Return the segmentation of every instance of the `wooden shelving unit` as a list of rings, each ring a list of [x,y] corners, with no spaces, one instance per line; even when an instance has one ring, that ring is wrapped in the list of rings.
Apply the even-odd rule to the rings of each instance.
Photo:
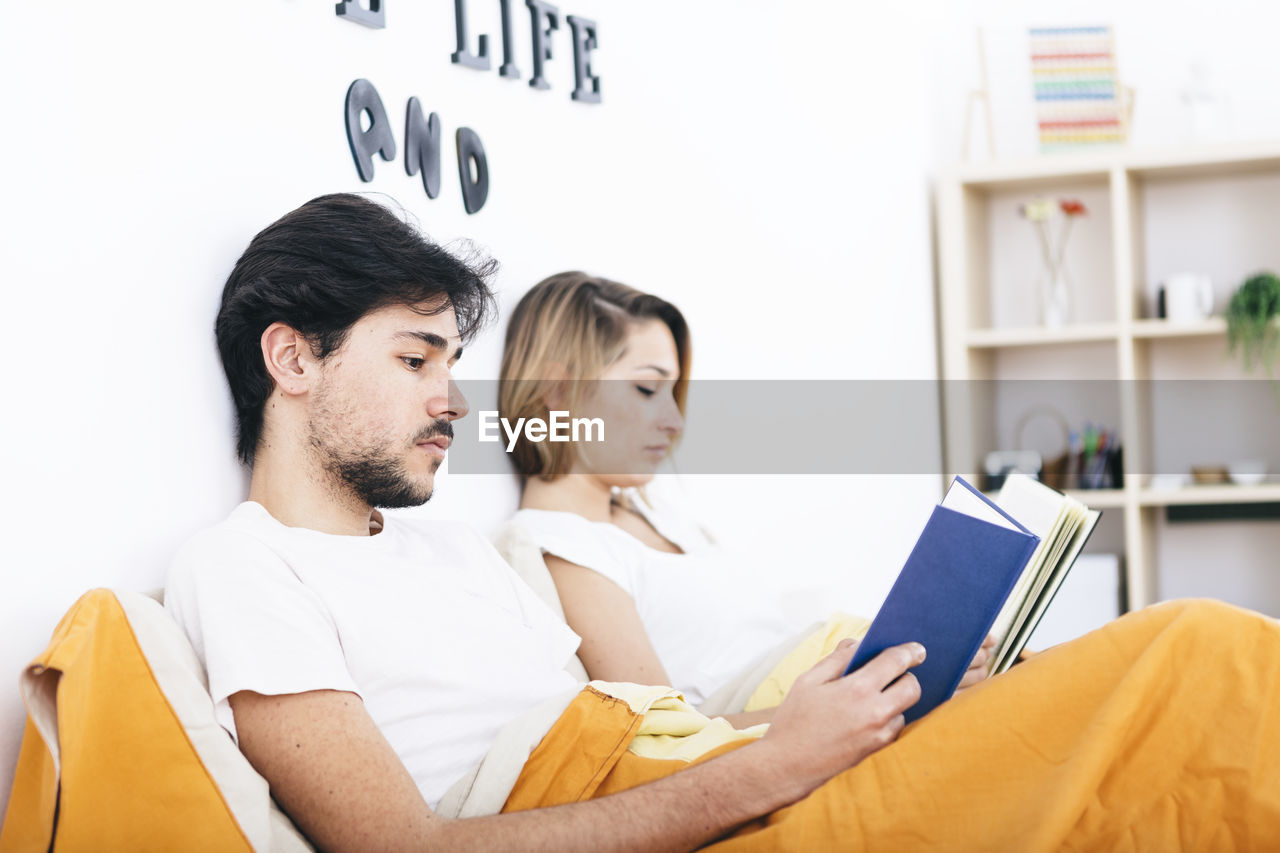
[[[1171,490],[1139,489],[1137,495],[1139,505],[1156,507],[1165,506],[1219,504],[1280,503],[1280,483],[1267,483],[1254,486],[1230,485],[1200,485]]]
[[[1132,334],[1135,339],[1180,338],[1191,338],[1213,336],[1226,336],[1227,326],[1225,319],[1221,317],[1212,317],[1197,323],[1173,323],[1167,320],[1153,319],[1135,320],[1132,324]]]
[[[1067,326],[1057,328],[1027,327],[972,329],[967,332],[968,346],[973,349],[992,349],[1005,347],[1038,346],[1078,343],[1114,341],[1118,335],[1118,326],[1113,323],[1093,323]]]
[[[1179,212],[1170,206],[1190,205],[1195,216],[1198,198],[1212,203],[1219,216],[1230,215],[1230,192],[1219,191],[1215,182],[1248,194],[1255,181],[1280,183],[1280,142],[1151,151],[1120,150],[961,166],[939,177],[937,189],[941,361],[944,380],[1116,380],[1116,388],[1150,379],[1206,378],[1178,365],[1210,361],[1203,353],[1226,353],[1226,322],[1220,315],[1188,324],[1150,318],[1152,281],[1161,271],[1149,272],[1150,230]],[[1162,507],[1184,505],[1280,502],[1280,484],[1272,479],[1258,486],[1192,486],[1170,490],[1151,489],[1148,474],[1159,436],[1140,394],[1114,393],[1110,425],[1118,429],[1124,445],[1126,475],[1123,488],[1077,493],[1088,505],[1120,512],[1128,603],[1140,608],[1158,598],[1157,538]],[[1031,225],[1017,220],[1017,203],[1038,196],[1082,198],[1089,209],[1085,234],[1072,235],[1080,256],[1067,263],[1075,268],[1078,299],[1076,321],[1056,329],[1039,326],[1031,291],[1039,270]],[[948,381],[943,390],[945,471],[979,479],[982,457],[992,449],[1011,449],[998,407]],[[1279,242],[1274,256],[1242,258],[1242,265],[1280,267]],[[1023,287],[1010,286],[1009,268],[1025,268]],[[1226,256],[1239,247],[1215,245],[1203,248]],[[1253,269],[1234,269],[1221,257],[1227,275],[1245,275]],[[1280,216],[1279,197],[1269,219]]]

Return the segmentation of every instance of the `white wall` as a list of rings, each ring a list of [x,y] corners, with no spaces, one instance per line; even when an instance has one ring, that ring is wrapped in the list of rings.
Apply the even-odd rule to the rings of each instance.
[[[121,11],[118,4],[76,0],[65,4],[12,4],[0,33],[0,66],[8,83],[2,148],[6,188],[0,261],[7,298],[0,361],[4,365],[6,522],[0,578],[0,803],[6,801],[23,715],[13,681],[78,594],[94,586],[145,588],[160,585],[169,555],[184,537],[222,517],[244,495],[245,477],[233,460],[230,409],[213,346],[211,326],[222,281],[250,237],[274,218],[320,192],[372,190],[396,197],[439,239],[472,238],[504,262],[497,281],[505,306],[544,274],[582,267],[664,294],[685,308],[697,338],[696,376],[736,378],[932,377],[935,372],[926,173],[931,148],[929,78],[919,26],[889,4],[717,2],[624,4],[577,0],[561,8],[599,21],[603,106],[573,104],[567,29],[558,34],[548,93],[450,64],[454,37],[451,4],[389,1],[389,28],[372,31],[335,18],[332,2],[168,3]],[[760,482],[737,478],[689,482],[686,490],[728,533],[778,551],[791,572],[844,588],[854,606],[875,607],[939,489],[935,477],[872,482],[840,477]],[[404,101],[413,94],[442,117],[447,143],[442,197],[430,202],[398,162],[379,162],[371,185],[358,182],[343,131],[343,94],[357,76],[372,80],[389,110],[402,154]],[[514,507],[514,487],[499,477],[444,479],[428,513],[466,517],[489,528]],[[489,202],[476,217],[462,212],[451,135],[464,124],[481,134],[493,173]],[[496,330],[480,340],[459,367],[461,376],[492,377],[500,348]],[[496,3],[471,0],[472,32],[498,35]],[[518,61],[527,80],[531,67],[524,8],[517,15]],[[743,423],[778,418],[764,401]]]
[[[961,157],[966,93],[979,85],[976,30],[983,27],[995,131],[996,155],[1002,158],[1031,156],[1038,152],[1029,58],[1028,26],[1113,25],[1119,81],[1137,90],[1131,144],[1146,147],[1189,143],[1280,137],[1280,96],[1274,85],[1273,38],[1280,21],[1280,6],[1269,0],[1077,0],[947,0],[930,17],[933,113],[935,118],[934,160],[947,163]],[[1189,91],[1212,94],[1214,103],[1193,111],[1185,100]],[[982,134],[974,133],[974,156],[984,153]]]

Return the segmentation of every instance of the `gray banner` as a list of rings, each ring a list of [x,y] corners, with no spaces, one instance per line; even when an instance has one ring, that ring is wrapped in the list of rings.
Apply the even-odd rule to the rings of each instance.
[[[1114,475],[1187,474],[1193,466],[1227,465],[1245,459],[1262,462],[1267,469],[1280,475],[1280,385],[1267,380],[1155,380],[1151,381],[1057,380],[937,381],[707,380],[691,382],[680,439],[661,470],[711,475],[934,474],[981,471],[991,451],[1035,451],[1045,462],[1087,453],[1098,467],[1112,466]],[[641,475],[654,471],[659,447],[672,436],[669,391],[667,414],[632,382],[575,382],[562,396],[587,402],[542,425],[509,417],[497,410],[501,381],[460,381],[471,414],[456,423],[448,468],[455,474],[499,474],[514,471],[507,452],[514,442],[539,442],[588,459],[599,474]],[[1135,418],[1143,437],[1140,458],[1126,456],[1122,421]],[[969,456],[943,466],[943,440]],[[1099,477],[1094,485],[1120,485]]]

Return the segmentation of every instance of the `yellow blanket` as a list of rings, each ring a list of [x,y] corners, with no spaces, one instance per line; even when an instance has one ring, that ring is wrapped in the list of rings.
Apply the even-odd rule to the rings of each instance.
[[[808,635],[778,663],[755,688],[742,710],[749,712],[760,709],[775,707],[781,703],[797,678],[820,660],[834,651],[839,642],[846,638],[852,638],[861,641],[872,623],[866,618],[836,612],[822,626]]]
[[[906,730],[896,743],[835,778],[807,798],[743,828],[713,847],[737,850],[875,849],[880,850],[1179,850],[1280,849],[1280,628],[1275,621],[1216,602],[1165,603],[1130,615],[1075,642],[1051,649],[949,702]],[[647,758],[627,749],[644,720],[625,701],[588,689],[576,699],[530,757],[507,802],[505,811],[590,799],[660,778],[690,765],[685,761]],[[699,761],[742,744],[722,744]]]
[[[293,853],[312,849],[271,801],[266,781],[255,772],[217,721],[198,660],[182,632],[157,601],[140,593],[97,589],[84,594],[58,625],[48,647],[21,676],[20,684],[29,712],[9,803],[0,835],[0,853],[99,851],[265,851]]]
[[[59,623],[47,649],[33,662],[27,700],[30,710],[0,841],[0,851],[103,851],[130,850],[251,851],[251,844],[158,683],[119,600],[108,590],[95,590],[85,594]]]

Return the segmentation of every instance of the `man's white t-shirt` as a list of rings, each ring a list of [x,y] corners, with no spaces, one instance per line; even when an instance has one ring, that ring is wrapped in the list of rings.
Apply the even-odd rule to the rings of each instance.
[[[178,552],[167,579],[165,605],[190,639],[207,672],[219,722],[235,736],[228,696],[245,689],[272,696],[323,689],[356,692],[433,809],[450,787],[484,756],[501,727],[549,697],[566,694],[580,685],[563,669],[580,642],[477,533],[460,523],[387,518],[376,536],[343,536],[284,526],[256,502],[238,506],[226,521],[195,536]]]

